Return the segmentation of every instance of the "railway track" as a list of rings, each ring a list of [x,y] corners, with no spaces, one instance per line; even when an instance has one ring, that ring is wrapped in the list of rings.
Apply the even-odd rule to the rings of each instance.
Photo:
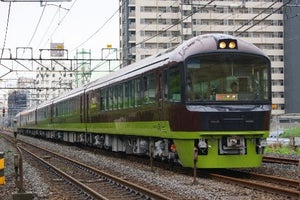
[[[288,164],[291,165],[299,165],[299,159],[283,158],[268,156],[264,156],[263,158],[263,162],[270,163]]]
[[[299,193],[298,189],[299,185],[299,181],[278,177],[270,176],[262,174],[245,173],[245,172],[234,171],[230,173],[220,173],[210,172],[207,176],[213,179],[224,182],[229,182],[243,187],[250,188],[261,191],[265,191],[269,193],[281,195],[283,198],[294,199],[299,199]],[[193,175],[192,170],[188,168],[184,168],[177,166],[173,166],[171,170],[169,165],[165,165],[162,163],[155,163],[156,168],[159,164],[159,168],[165,168],[168,170],[174,171],[188,175]],[[133,162],[143,163],[147,166],[148,160],[140,158],[134,157],[132,161]],[[41,155],[41,157],[44,157],[44,160],[51,159],[49,160],[53,159],[47,155]],[[81,182],[94,182],[88,179],[88,181],[81,177]],[[202,170],[199,170],[198,175],[202,175],[204,174]],[[127,156],[126,160],[131,159],[131,156]]]
[[[234,183],[240,185],[251,188],[254,188],[263,191],[271,192],[282,196],[291,199],[299,199],[300,197],[300,193],[298,189],[299,187],[299,180],[290,179],[279,177],[269,175],[259,174],[247,172],[243,172],[232,170],[222,170],[222,172],[218,173],[213,172],[208,174],[208,176],[214,179],[220,180],[222,181]]]
[[[52,176],[47,179],[51,179],[53,184],[57,184],[65,193],[66,199],[138,199],[171,199],[164,195],[139,185],[135,184],[92,167],[48,150],[34,145],[22,142],[17,146],[25,153],[24,156],[28,156],[37,161],[40,168],[41,164],[46,170],[47,176]]]

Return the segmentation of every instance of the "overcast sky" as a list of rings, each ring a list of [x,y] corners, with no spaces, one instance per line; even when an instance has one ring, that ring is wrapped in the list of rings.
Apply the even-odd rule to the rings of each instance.
[[[33,51],[33,58],[39,58],[40,53],[39,49],[50,49],[50,43],[64,43],[64,48],[69,51],[68,58],[74,58],[76,54],[76,49],[91,49],[92,53],[92,58],[101,58],[101,49],[106,48],[107,44],[111,44],[114,48],[118,48],[119,42],[119,16],[118,12],[119,0],[72,0],[68,2],[50,2],[41,4],[40,2],[14,2],[10,3],[0,1],[0,54],[3,47],[6,49],[2,56],[8,58],[8,49],[10,49],[14,59],[16,56],[16,50],[18,47],[18,58],[29,58],[26,53],[20,53],[20,47],[32,47]],[[16,62],[2,60],[0,64],[0,107],[3,100],[2,94],[8,94],[6,88],[15,84],[17,78],[24,77],[35,77],[35,73],[30,71],[24,73],[15,71],[10,72],[10,69],[20,68]],[[93,77],[97,78],[98,75],[93,73]],[[9,19],[7,17],[10,9]],[[30,67],[31,64],[24,63]]]
[[[119,34],[118,12],[114,14],[118,8],[119,0],[110,0],[106,1],[100,0],[71,0],[73,1],[60,3],[48,2],[46,6],[41,6],[40,2],[11,2],[6,41],[5,38],[9,7],[9,3],[0,1],[0,48],[2,49],[5,42],[5,48],[10,48],[14,54],[16,47],[32,47],[35,52],[39,53],[39,49],[50,49],[50,41],[55,43],[62,42],[65,44],[65,49],[69,50],[71,54],[75,54],[77,48],[84,48],[92,50],[93,57],[100,57],[101,52],[101,48],[105,48],[107,44],[111,44],[117,48],[119,40]],[[114,15],[111,20],[108,19]],[[109,23],[105,24],[109,20]]]

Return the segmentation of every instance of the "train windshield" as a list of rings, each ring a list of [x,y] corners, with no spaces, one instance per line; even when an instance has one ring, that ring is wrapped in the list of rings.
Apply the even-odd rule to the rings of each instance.
[[[269,61],[266,57],[244,54],[211,54],[207,55],[202,55],[188,59],[187,63],[186,89],[187,101],[193,102],[198,101],[210,101],[208,102],[217,101],[259,101],[270,100],[269,69],[270,65]]]

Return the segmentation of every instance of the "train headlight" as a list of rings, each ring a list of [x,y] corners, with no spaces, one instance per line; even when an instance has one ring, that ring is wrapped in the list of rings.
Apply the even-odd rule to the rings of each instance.
[[[226,42],[220,42],[219,45],[220,50],[221,49],[225,49],[226,47]]]
[[[237,49],[237,40],[233,39],[222,39],[218,41],[218,49]]]
[[[235,49],[236,45],[236,42],[232,41],[230,42],[229,43],[229,48],[231,49]]]

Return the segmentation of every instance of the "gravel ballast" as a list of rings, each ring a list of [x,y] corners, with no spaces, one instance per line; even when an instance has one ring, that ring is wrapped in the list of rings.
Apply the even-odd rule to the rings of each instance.
[[[203,178],[197,178],[197,184],[193,184],[193,177],[174,173],[170,171],[166,171],[158,168],[154,168],[154,173],[150,171],[150,167],[134,162],[129,162],[124,159],[108,157],[92,153],[73,146],[67,146],[27,137],[17,136],[36,145],[43,146],[72,158],[101,169],[105,169],[121,175],[123,179],[134,180],[138,182],[147,182],[161,188],[169,194],[165,195],[171,195],[173,199],[201,199],[205,200],[216,199],[228,199],[232,200],[236,199],[251,200],[256,199],[275,200],[284,199],[283,197],[250,189],[244,188],[240,186],[225,183]],[[50,187],[43,178],[43,174],[34,168],[24,160],[24,186],[25,190],[34,193],[35,199],[50,200],[51,196]],[[15,153],[15,149],[7,142],[2,138],[0,138],[0,151],[5,151],[5,172],[6,184],[0,187],[0,199],[7,200],[11,199],[11,194],[17,191],[14,181],[15,178],[13,160],[13,154]],[[273,164],[263,164],[262,167],[250,170],[248,171],[260,172],[293,178],[297,177],[297,166],[291,166],[284,165]]]

